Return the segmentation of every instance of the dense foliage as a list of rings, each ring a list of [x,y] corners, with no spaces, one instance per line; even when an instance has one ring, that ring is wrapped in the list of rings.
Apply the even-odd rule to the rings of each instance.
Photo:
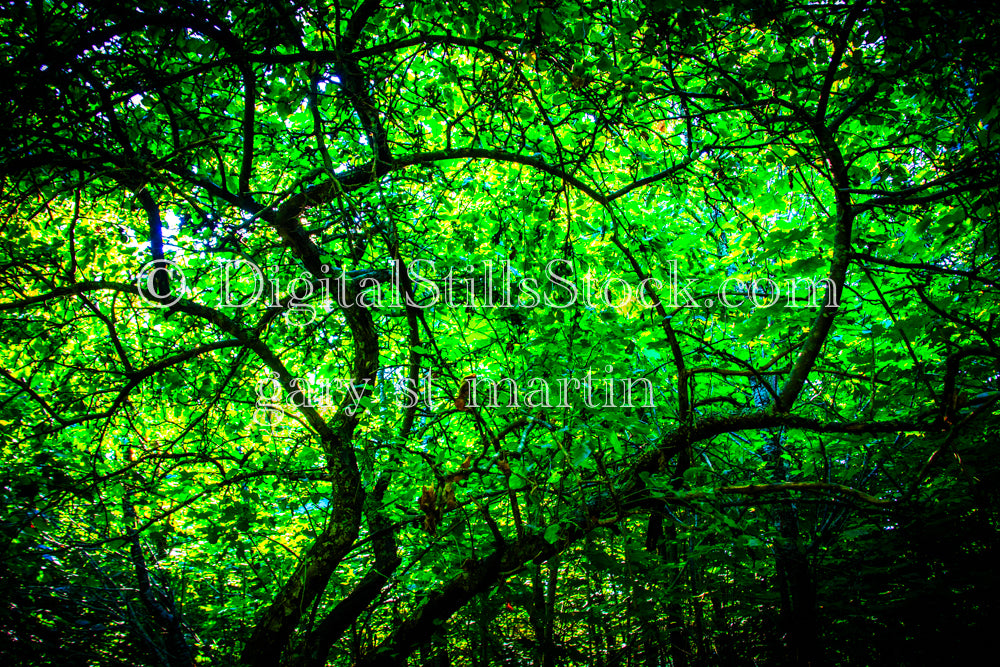
[[[1000,256],[998,12],[991,2],[513,1],[349,0],[38,2],[0,8],[3,123],[0,264],[0,648],[6,664],[489,665],[931,664],[980,654],[997,619],[998,440]]]

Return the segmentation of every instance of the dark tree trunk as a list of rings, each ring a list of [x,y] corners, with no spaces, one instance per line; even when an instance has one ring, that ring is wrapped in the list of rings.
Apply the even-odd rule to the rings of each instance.
[[[787,638],[788,663],[797,667],[816,667],[821,664],[817,630],[816,590],[807,557],[799,548],[791,547],[778,550],[777,565],[782,574],[780,580],[784,584],[785,590],[782,596],[782,622]]]

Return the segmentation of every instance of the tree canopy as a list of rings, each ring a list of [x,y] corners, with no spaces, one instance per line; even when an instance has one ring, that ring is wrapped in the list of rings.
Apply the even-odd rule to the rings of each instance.
[[[980,653],[997,618],[998,445],[1000,254],[999,10],[990,2],[570,1],[211,1],[38,2],[2,8],[0,303],[0,650],[16,664],[551,665],[913,664]]]

